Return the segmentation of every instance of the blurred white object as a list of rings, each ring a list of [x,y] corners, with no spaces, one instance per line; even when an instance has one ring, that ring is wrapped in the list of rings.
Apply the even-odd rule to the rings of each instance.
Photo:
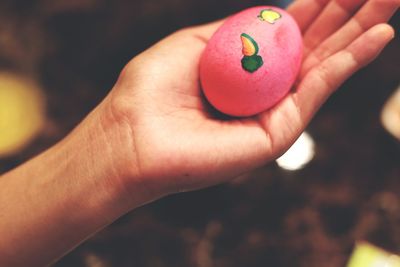
[[[399,140],[400,140],[400,86],[396,91],[389,99],[386,103],[382,111],[381,116],[381,120],[384,127],[389,133]]]
[[[308,133],[304,132],[293,145],[286,153],[276,160],[277,164],[282,168],[286,170],[293,171],[298,170],[303,168],[314,158],[315,152],[315,144],[313,139]]]
[[[400,257],[397,255],[388,252],[382,249],[363,241],[357,242],[354,250],[347,267],[400,267]]]

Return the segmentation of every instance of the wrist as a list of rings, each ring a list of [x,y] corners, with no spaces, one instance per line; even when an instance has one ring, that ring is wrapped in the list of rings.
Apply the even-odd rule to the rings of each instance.
[[[69,135],[59,143],[40,155],[0,177],[0,203],[6,203],[0,206],[0,213],[7,214],[0,222],[0,266],[43,266],[58,258],[99,230],[106,226],[131,209],[142,204],[141,193],[133,198],[126,193],[122,181],[128,170],[119,166],[119,159],[126,157],[125,152],[116,150],[115,144],[107,139],[112,135],[124,135],[115,131],[117,126],[111,121],[106,122],[101,112],[101,108],[97,108]]]
[[[76,180],[84,180],[91,188],[91,192],[97,195],[95,201],[103,216],[107,216],[111,220],[115,219],[134,208],[143,204],[146,200],[144,194],[141,193],[139,183],[141,177],[138,168],[132,158],[135,157],[135,151],[132,149],[130,128],[122,122],[115,119],[109,108],[108,103],[105,101],[92,111],[84,120],[72,133],[56,146],[59,154],[64,155],[64,158],[73,171]]]
[[[164,188],[159,174],[153,174],[154,165],[148,164],[149,160],[145,155],[139,155],[141,150],[147,152],[153,149],[152,145],[148,144],[144,135],[139,135],[138,130],[141,124],[134,126],[138,121],[135,110],[131,108],[133,105],[129,98],[121,99],[121,97],[115,98],[113,94],[118,88],[114,89],[95,110],[91,112],[78,128],[80,132],[77,136],[85,141],[86,152],[81,155],[83,161],[89,160],[88,164],[94,172],[90,177],[101,177],[103,185],[107,190],[110,197],[109,201],[114,207],[112,211],[119,210],[125,213],[137,207],[166,195],[168,192]],[[70,142],[69,146],[72,150],[77,149],[79,140]]]

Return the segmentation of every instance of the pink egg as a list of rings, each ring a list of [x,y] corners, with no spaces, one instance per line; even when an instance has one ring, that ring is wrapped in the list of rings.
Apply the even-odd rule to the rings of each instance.
[[[226,114],[234,116],[252,116],[273,107],[289,92],[298,74],[301,63],[303,47],[301,33],[294,19],[286,12],[280,8],[268,6],[261,6],[245,10],[229,18],[217,31],[209,41],[200,61],[200,76],[202,88],[207,99],[215,108]]]

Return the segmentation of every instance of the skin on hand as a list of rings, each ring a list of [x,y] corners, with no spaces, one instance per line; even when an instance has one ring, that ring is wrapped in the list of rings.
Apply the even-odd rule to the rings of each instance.
[[[303,33],[306,55],[299,78],[291,93],[272,109],[256,116],[244,119],[226,118],[215,112],[206,102],[201,92],[198,70],[199,60],[207,42],[222,22],[182,30],[168,37],[133,59],[123,70],[118,81],[106,99],[63,141],[42,154],[0,178],[0,266],[43,266],[60,257],[103,227],[132,209],[168,194],[201,188],[218,184],[263,165],[279,156],[297,139],[324,101],[349,77],[376,57],[394,36],[394,30],[386,23],[399,6],[399,0],[297,0],[288,9],[298,23]]]
[[[132,60],[123,71],[117,84],[109,96],[107,101],[113,111],[114,117],[123,122],[123,127],[129,128],[131,133],[131,156],[126,163],[137,166],[136,172],[140,174],[140,182],[154,198],[167,194],[202,188],[226,181],[238,175],[258,167],[278,157],[297,139],[321,105],[350,76],[373,60],[394,36],[393,28],[385,23],[393,14],[399,6],[399,0],[385,1],[346,0],[336,1],[298,0],[287,9],[298,22],[303,33],[306,54],[299,78],[293,91],[275,107],[257,116],[244,119],[223,119],[204,100],[199,83],[198,65],[200,56],[209,39],[222,22],[182,30],[170,36]],[[128,192],[139,186],[128,178],[121,183],[127,186]]]

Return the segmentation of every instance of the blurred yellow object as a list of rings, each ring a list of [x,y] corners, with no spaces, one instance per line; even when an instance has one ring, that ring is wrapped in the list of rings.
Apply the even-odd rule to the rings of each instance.
[[[44,123],[44,96],[41,90],[32,82],[22,77],[8,73],[0,73],[0,157],[8,156],[13,154],[24,148],[39,132],[41,130]]]
[[[382,123],[385,129],[391,134],[399,140],[400,140],[400,88],[399,86],[395,93],[391,96],[385,105],[382,111],[381,118]]]
[[[356,246],[349,263],[346,267],[400,267],[400,257],[385,251],[366,242],[358,242]]]

